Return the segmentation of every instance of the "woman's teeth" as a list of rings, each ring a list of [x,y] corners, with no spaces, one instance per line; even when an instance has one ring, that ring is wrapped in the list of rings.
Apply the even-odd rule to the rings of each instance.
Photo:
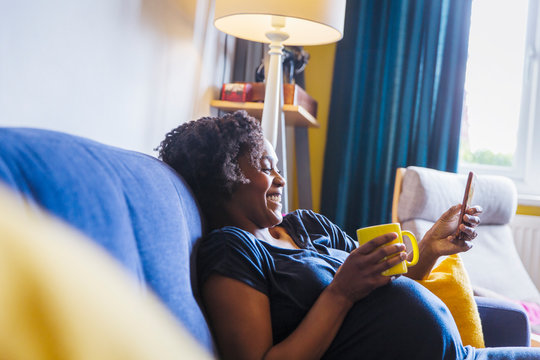
[[[268,194],[267,199],[274,202],[280,202],[281,200],[281,195],[269,195]]]

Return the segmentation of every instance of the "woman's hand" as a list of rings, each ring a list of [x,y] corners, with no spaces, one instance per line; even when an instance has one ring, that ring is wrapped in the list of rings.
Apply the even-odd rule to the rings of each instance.
[[[462,235],[462,239],[456,237],[459,220],[461,205],[455,205],[445,212],[425,235],[421,242],[419,242],[419,260],[417,264],[410,268],[406,276],[412,279],[419,280],[426,279],[440,256],[450,255],[470,250],[473,246],[472,241],[477,236],[476,229],[480,222],[478,215],[482,212],[482,208],[478,206],[471,207],[466,210],[463,223],[459,225],[459,229]]]
[[[463,218],[464,222],[459,226],[459,230],[462,234],[461,239],[457,237],[457,227],[459,223],[459,218],[461,205],[455,205],[445,212],[425,235],[422,241],[425,245],[429,245],[432,255],[439,257],[441,256],[450,255],[470,250],[473,246],[472,241],[477,236],[476,229],[480,222],[479,214],[482,212],[482,208],[478,206],[471,207],[467,209]]]
[[[401,243],[388,245],[388,243],[397,238],[397,233],[389,233],[384,235],[377,237],[353,250],[343,264],[338,270],[332,282],[328,287],[329,290],[346,299],[351,304],[365,297],[373,290],[390,282],[392,278],[381,274],[384,271],[394,266],[407,258],[406,249],[405,245]]]

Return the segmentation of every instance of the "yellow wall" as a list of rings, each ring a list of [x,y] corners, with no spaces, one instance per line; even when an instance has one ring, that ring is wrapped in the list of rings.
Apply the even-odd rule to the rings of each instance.
[[[536,206],[518,205],[517,212],[515,213],[522,215],[527,215],[540,216],[540,207]]]

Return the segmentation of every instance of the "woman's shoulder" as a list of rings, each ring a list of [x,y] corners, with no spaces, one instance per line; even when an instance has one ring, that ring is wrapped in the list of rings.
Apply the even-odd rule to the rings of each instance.
[[[227,226],[212,230],[205,238],[223,239],[224,240],[228,239],[231,240],[236,239],[240,241],[249,241],[253,238],[252,234],[244,230],[234,226]]]
[[[317,242],[321,244],[324,242],[329,247],[344,250],[350,252],[356,247],[355,242],[342,230],[325,216],[310,210],[299,209],[301,210],[296,210],[285,216],[282,226],[301,243],[305,244],[310,243]]]
[[[223,252],[231,250],[253,256],[259,256],[264,252],[264,248],[254,235],[240,228],[232,226],[226,226],[212,231],[202,239],[199,247],[199,251],[204,253],[213,252],[223,253]]]
[[[271,258],[268,253],[261,244],[252,234],[237,227],[229,226],[212,231],[200,241],[197,251],[197,267],[199,284],[204,283],[211,273],[215,273],[241,281],[266,294],[267,290],[266,280]]]
[[[322,232],[327,233],[323,230],[324,226],[321,226],[321,215],[311,210],[303,209],[299,209],[294,211],[293,211],[284,216],[283,220],[280,226],[284,228],[299,246],[307,248],[313,247],[312,238],[314,234],[318,234]]]
[[[283,219],[283,223],[288,224],[302,225],[308,231],[313,228],[326,228],[334,226],[332,222],[322,214],[317,213],[312,210],[306,209],[299,209],[287,214]]]
[[[295,220],[304,221],[321,217],[323,215],[321,215],[317,213],[312,210],[306,209],[298,209],[288,213],[283,217],[283,221],[290,221],[294,219]]]

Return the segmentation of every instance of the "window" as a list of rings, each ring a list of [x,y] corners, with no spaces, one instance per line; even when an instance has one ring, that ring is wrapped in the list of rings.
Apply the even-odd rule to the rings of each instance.
[[[460,147],[459,172],[466,172],[472,170],[480,174],[500,174],[512,178],[516,183],[521,203],[530,203],[540,205],[540,20],[540,0],[473,0],[465,92]]]

